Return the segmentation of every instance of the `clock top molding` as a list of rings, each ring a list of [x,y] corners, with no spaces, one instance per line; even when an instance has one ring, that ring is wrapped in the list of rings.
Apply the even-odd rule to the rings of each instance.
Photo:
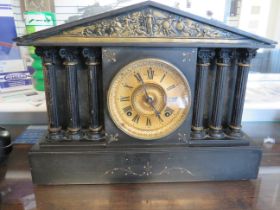
[[[245,48],[271,48],[275,46],[276,42],[226,25],[218,21],[206,19],[183,11],[150,1],[145,2],[122,8],[61,25],[55,27],[17,38],[16,39],[18,45],[29,46],[29,45],[40,46],[135,46],[151,46],[164,47],[169,46],[192,47],[222,47]]]

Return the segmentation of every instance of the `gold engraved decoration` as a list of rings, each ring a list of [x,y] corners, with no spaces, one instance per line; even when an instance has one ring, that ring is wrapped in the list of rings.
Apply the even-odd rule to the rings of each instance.
[[[119,134],[118,133],[114,134],[111,134],[105,133],[105,135],[108,140],[108,142],[109,144],[113,142],[117,142],[119,140],[118,136],[119,138]]]
[[[208,38],[217,39],[238,39],[242,38],[238,35],[216,27],[210,26],[200,22],[169,12],[157,9],[152,7],[134,11],[109,18],[105,18],[83,26],[78,26],[62,32],[61,36],[90,37],[139,37],[151,37],[162,38],[166,37],[175,38],[202,38],[210,39]]]
[[[140,170],[133,170],[133,166],[129,166],[124,168],[118,168],[118,167],[105,171],[104,174],[106,176],[118,174],[117,175],[129,176],[140,177],[159,176],[166,175],[172,175],[177,173],[178,174],[190,176],[194,176],[194,175],[191,171],[186,168],[180,167],[170,167],[166,166],[162,169],[159,171],[155,171],[153,170],[153,166],[149,163],[151,162],[147,162],[147,163],[143,165],[143,169],[139,171]]]
[[[110,115],[117,127],[128,135],[138,139],[146,140],[159,139],[168,135],[177,129],[185,120],[191,104],[191,92],[188,82],[180,70],[171,64],[163,60],[152,58],[143,59],[137,60],[125,66],[116,74],[111,83],[108,91],[107,102]]]
[[[108,62],[116,63],[115,62],[117,61],[116,56],[117,52],[116,54],[116,51],[104,49],[102,54],[103,58],[104,59]]]

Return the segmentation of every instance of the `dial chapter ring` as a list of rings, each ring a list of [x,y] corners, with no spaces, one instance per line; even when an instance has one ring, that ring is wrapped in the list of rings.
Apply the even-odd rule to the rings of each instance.
[[[112,80],[109,87],[107,97],[107,106],[109,114],[116,127],[118,128],[128,135],[135,138],[143,140],[154,140],[162,138],[169,135],[182,125],[189,113],[191,102],[191,92],[188,81],[180,70],[172,64],[163,60],[155,58],[146,58],[131,62],[119,70]],[[144,79],[140,82],[134,78],[136,72],[140,72],[140,74]],[[154,69],[154,78],[151,79],[147,73],[148,69]],[[122,100],[120,92],[124,95],[125,100]],[[147,98],[147,94],[151,101],[148,103]],[[125,109],[132,109],[128,112],[124,112]],[[127,81],[132,81],[128,86],[126,83]],[[143,90],[143,82],[147,93]],[[172,81],[176,83],[176,86],[169,82]],[[158,111],[161,116],[156,116]],[[130,87],[125,89],[124,87]]]

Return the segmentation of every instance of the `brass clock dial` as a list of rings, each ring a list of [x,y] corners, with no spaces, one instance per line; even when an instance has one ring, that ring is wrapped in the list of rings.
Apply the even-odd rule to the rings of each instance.
[[[137,60],[123,67],[116,75],[111,82],[108,92],[107,105],[108,103],[108,109],[112,119],[117,127],[130,136],[140,139],[147,140],[158,139],[166,136],[177,129],[184,121],[188,113],[191,103],[191,97],[190,88],[188,82],[182,73],[173,65],[163,60],[151,58]]]

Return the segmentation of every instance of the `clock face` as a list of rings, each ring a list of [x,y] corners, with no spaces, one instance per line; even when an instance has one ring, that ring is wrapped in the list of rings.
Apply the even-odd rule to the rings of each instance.
[[[189,84],[183,74],[173,65],[163,60],[150,58],[137,60],[127,65],[120,70],[113,79],[109,88],[107,101],[108,109],[112,119],[117,127],[130,136],[139,139],[147,140],[158,139],[167,136],[178,128],[184,121],[188,113],[191,103],[191,96]]]

